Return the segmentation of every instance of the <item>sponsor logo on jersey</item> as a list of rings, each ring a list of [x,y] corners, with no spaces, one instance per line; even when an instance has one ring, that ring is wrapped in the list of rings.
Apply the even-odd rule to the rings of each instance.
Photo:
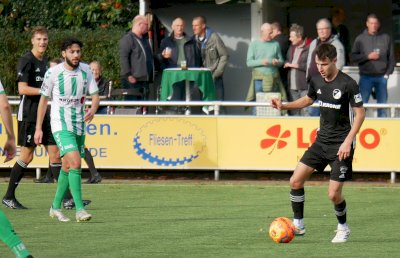
[[[362,102],[362,97],[360,93],[359,93],[355,95],[354,96],[355,103],[359,103]]]
[[[337,104],[327,103],[320,100],[319,99],[318,103],[320,107],[330,108],[333,109],[338,109],[338,111],[341,107],[341,104]]]
[[[318,89],[317,94],[322,94],[320,89]]]
[[[60,97],[59,100],[61,103],[66,104],[76,104],[80,103],[80,99],[78,98],[71,98],[73,99],[68,98],[64,98]]]
[[[43,77],[40,76],[36,76],[36,81],[43,81]]]
[[[34,71],[36,72],[40,72],[40,68],[38,68]]]
[[[334,89],[333,92],[333,98],[336,99],[340,99],[342,95],[341,91],[338,89]]]

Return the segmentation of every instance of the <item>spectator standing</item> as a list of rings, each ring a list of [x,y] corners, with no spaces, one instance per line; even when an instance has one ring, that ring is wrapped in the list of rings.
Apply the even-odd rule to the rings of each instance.
[[[0,82],[0,113],[7,137],[6,143],[3,148],[3,153],[1,153],[2,156],[6,156],[4,162],[7,162],[14,158],[16,154],[16,150],[15,137],[13,128],[13,124],[10,106],[1,81]],[[0,240],[4,242],[12,251],[17,257],[32,257],[19,237],[15,232],[10,222],[3,212],[0,209]]]
[[[353,45],[351,56],[353,62],[358,63],[360,76],[360,88],[364,104],[368,102],[373,91],[375,91],[377,103],[387,103],[388,96],[387,87],[388,76],[393,73],[395,65],[395,59],[393,42],[388,34],[382,33],[379,32],[380,26],[380,22],[378,18],[375,14],[368,14],[366,21],[366,28],[363,33],[357,36]],[[386,117],[387,115],[386,109],[378,109],[378,117]]]
[[[81,158],[84,158],[85,126],[85,122],[90,122],[93,118],[97,110],[99,102],[98,89],[95,81],[88,65],[80,63],[82,43],[78,40],[74,38],[67,38],[62,42],[61,51],[64,62],[52,68],[47,72],[41,88],[41,95],[38,111],[36,127],[34,140],[36,144],[41,144],[43,137],[42,124],[49,97],[52,99],[51,110],[51,129],[57,141],[62,159],[62,166],[57,186],[57,190],[49,214],[52,217],[56,217],[59,221],[68,222],[69,220],[61,211],[61,205],[68,188],[70,188],[76,207],[76,218],[77,222],[90,220],[92,216],[84,208],[84,204],[82,200],[81,177]],[[85,110],[85,100],[86,94],[92,95],[92,105],[90,109]]]
[[[278,42],[272,39],[272,28],[270,23],[264,23],[261,27],[260,39],[251,42],[247,53],[247,66],[252,68],[252,76],[247,96],[245,101],[254,101],[258,92],[280,92],[283,99],[286,99],[286,93],[281,81],[280,78],[278,69],[283,65],[284,60]],[[254,115],[256,110],[254,107],[253,111]]]
[[[171,27],[173,32],[167,37],[162,40],[160,46],[160,51],[157,57],[160,61],[162,69],[180,67],[182,60],[186,62],[187,67],[200,67],[202,66],[201,62],[200,51],[196,46],[196,41],[194,37],[188,37],[185,31],[185,21],[180,17],[178,17],[173,20]],[[175,101],[185,100],[185,83],[183,80],[182,82],[178,82],[173,85],[173,92],[172,96],[170,100]]]
[[[272,30],[272,39],[278,42],[281,50],[282,56],[284,58],[286,57],[290,44],[289,39],[287,35],[282,33],[282,28],[279,22],[274,22],[271,24]],[[290,90],[288,86],[288,82],[287,78],[288,74],[288,70],[282,66],[279,68],[279,72],[281,80],[285,88],[286,94],[289,101],[291,100],[290,97],[291,97]]]
[[[38,106],[40,98],[40,88],[46,71],[48,67],[48,60],[45,54],[48,44],[48,32],[46,28],[40,26],[33,29],[31,39],[32,49],[19,59],[17,70],[18,74],[17,79],[19,93],[21,96],[21,100],[18,111],[18,145],[21,146],[21,154],[11,171],[9,184],[6,193],[3,198],[2,202],[6,207],[14,209],[27,209],[15,198],[15,191],[24,175],[24,171],[33,159],[33,156],[36,145],[33,139],[35,130]],[[53,175],[58,175],[61,165],[61,161],[56,143],[51,132],[50,119],[50,113],[48,108],[44,116],[43,129],[43,139],[42,143],[48,151],[50,162],[50,167]]]
[[[89,65],[92,72],[95,80],[98,86],[99,91],[98,95],[106,99],[109,95],[110,87],[110,80],[105,79],[102,75],[102,68],[99,62],[97,61],[92,61]],[[97,114],[107,114],[107,106],[100,106],[96,113]]]
[[[348,29],[344,23],[346,19],[346,15],[344,9],[340,7],[335,7],[331,9],[332,30],[332,34],[337,35],[344,48],[345,54],[345,65],[348,65],[350,62],[350,58],[349,58],[351,50],[350,38],[350,34]]]
[[[332,26],[329,20],[325,18],[323,18],[317,21],[316,26],[318,37],[312,41],[310,45],[309,50],[307,61],[307,65],[306,76],[308,82],[311,77],[319,74],[315,60],[315,51],[316,47],[323,43],[327,43],[335,46],[337,53],[337,59],[335,63],[337,68],[340,70],[342,69],[345,63],[345,57],[344,48],[337,35],[332,35]],[[309,107],[308,110],[310,116],[319,116],[320,113],[319,108]]]
[[[192,27],[197,46],[201,54],[202,66],[210,69],[213,77],[216,90],[217,100],[224,101],[224,92],[223,73],[229,58],[228,53],[226,47],[224,43],[218,34],[211,28],[207,26],[206,18],[203,16],[198,16],[192,19]]]
[[[122,37],[119,43],[119,50],[121,69],[121,79],[123,88],[129,90],[135,90],[139,92],[138,94],[125,96],[125,100],[147,100],[149,93],[149,85],[154,79],[154,63],[152,50],[147,33],[148,31],[148,21],[145,15],[136,15],[132,22],[132,29]],[[142,113],[147,113],[144,109]]]
[[[309,47],[311,40],[304,35],[304,28],[297,24],[292,24],[289,30],[289,39],[292,43],[287,52],[285,63],[283,67],[288,71],[288,83],[290,91],[290,100],[294,101],[306,95],[308,87],[306,78],[307,56],[308,58]],[[300,115],[308,115],[305,108],[300,110],[290,110],[288,114],[297,116]]]

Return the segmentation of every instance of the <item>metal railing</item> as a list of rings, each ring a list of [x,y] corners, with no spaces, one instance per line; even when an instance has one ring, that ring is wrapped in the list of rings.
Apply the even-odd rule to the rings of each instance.
[[[211,107],[210,110],[214,110],[213,115],[220,115],[221,107],[255,107],[259,106],[264,107],[271,107],[270,103],[255,102],[237,101],[189,101],[191,102],[183,101],[137,101],[105,100],[101,100],[100,106],[121,107],[135,107],[142,106],[163,107],[180,106],[185,107],[190,106],[188,107],[194,106]],[[394,103],[379,104],[375,103],[367,103],[363,106],[367,109],[365,110],[388,109],[389,111],[388,118],[393,118],[397,117],[400,112],[400,104]],[[10,105],[19,105],[20,101],[15,99],[13,96],[9,98]],[[86,103],[87,105],[91,105],[91,101],[89,99]],[[313,103],[312,107],[318,107],[318,104]],[[236,115],[234,114],[228,114],[231,115]]]
[[[220,113],[221,107],[255,107],[259,106],[266,107],[271,107],[270,103],[251,102],[239,101],[189,101],[191,102],[183,101],[115,101],[103,100],[100,102],[100,106],[119,107],[132,107],[145,106],[162,107],[177,106],[188,107],[197,106],[208,107],[207,109],[203,109],[203,111],[209,110],[213,110],[213,115],[217,116],[221,114]],[[363,105],[367,110],[372,109],[374,110],[382,108],[389,110],[389,114],[388,118],[396,118],[396,114],[400,114],[400,104],[395,103],[379,104],[367,103]],[[387,171],[390,172],[390,182],[395,184],[396,180],[396,171]],[[19,105],[20,101],[12,98],[11,97],[9,101],[12,106]],[[214,175],[214,180],[219,180],[220,174],[220,170],[215,170]],[[40,168],[36,168],[36,175],[38,179],[40,176]],[[86,103],[87,105],[91,105],[91,101],[89,99]],[[318,107],[318,105],[314,103],[312,106],[314,107]],[[250,117],[255,115],[249,114]],[[206,111],[204,115],[208,115]],[[134,115],[132,114],[125,114],[128,115]],[[153,115],[157,115],[157,111],[156,113]],[[234,114],[228,114],[231,115],[236,115]]]

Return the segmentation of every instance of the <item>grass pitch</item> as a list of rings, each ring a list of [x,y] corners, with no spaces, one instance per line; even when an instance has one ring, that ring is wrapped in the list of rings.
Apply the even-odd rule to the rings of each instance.
[[[337,224],[332,205],[327,197],[327,184],[307,186],[305,212],[307,233],[302,237],[296,237],[290,244],[278,244],[269,239],[267,233],[269,225],[275,217],[282,216],[292,217],[289,199],[289,188],[288,184],[259,183],[200,182],[202,183],[168,181],[104,183],[97,185],[83,185],[84,198],[93,200],[87,210],[94,216],[89,223],[78,223],[74,221],[63,223],[49,217],[48,212],[56,189],[56,184],[35,184],[26,179],[18,188],[17,195],[20,202],[27,206],[29,210],[13,210],[2,208],[10,219],[15,229],[35,258],[94,257],[99,258],[130,257],[310,257],[398,257],[400,249],[399,241],[400,237],[400,186],[381,186],[355,183],[347,184],[344,190],[348,207],[348,220],[352,233],[347,244],[331,244]],[[0,258],[14,257],[4,244],[0,242]],[[7,185],[4,181],[0,186],[0,192],[5,193]],[[66,215],[73,220],[75,211],[66,211]]]

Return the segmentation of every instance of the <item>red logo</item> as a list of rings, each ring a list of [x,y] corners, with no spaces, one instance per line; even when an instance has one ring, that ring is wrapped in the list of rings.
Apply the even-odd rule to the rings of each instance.
[[[287,146],[287,142],[282,138],[288,138],[292,135],[290,130],[286,130],[281,133],[281,125],[275,125],[266,130],[266,132],[269,137],[261,140],[260,145],[261,149],[266,149],[271,148],[269,155],[274,151],[275,147],[278,149],[281,149]],[[366,128],[361,130],[357,136],[358,140],[362,147],[369,150],[376,149],[380,145],[382,136],[387,134],[387,130],[382,128],[379,132],[375,129],[371,128]],[[316,140],[318,129],[314,129],[310,131],[306,131],[301,127],[296,128],[294,137],[296,137],[297,143],[297,149],[307,149]]]
[[[275,148],[280,149],[284,148],[287,144],[287,142],[280,139],[290,137],[291,133],[288,129],[282,133],[281,132],[281,125],[275,125],[271,127],[266,131],[267,135],[271,138],[268,138],[261,140],[260,145],[262,149],[266,149],[272,147],[271,151],[267,154],[271,154]]]

